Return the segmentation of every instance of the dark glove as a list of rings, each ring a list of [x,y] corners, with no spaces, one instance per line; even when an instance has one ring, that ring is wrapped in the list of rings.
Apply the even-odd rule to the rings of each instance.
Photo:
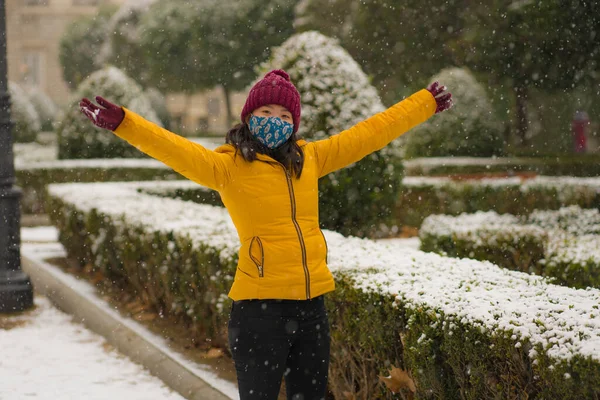
[[[446,110],[453,106],[452,97],[451,93],[444,93],[447,87],[443,86],[439,86],[439,82],[435,82],[430,85],[427,89],[434,97],[437,105],[435,114]]]
[[[97,106],[85,97],[79,102],[80,109],[96,126],[113,131],[116,130],[125,117],[125,113],[122,108],[108,101],[100,96],[96,96],[95,99],[103,108]]]

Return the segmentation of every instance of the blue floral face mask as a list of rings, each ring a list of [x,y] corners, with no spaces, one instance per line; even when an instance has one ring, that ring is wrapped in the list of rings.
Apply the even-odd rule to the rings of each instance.
[[[255,138],[270,149],[274,149],[279,147],[285,143],[293,135],[293,124],[283,121],[277,117],[260,117],[252,115],[251,114],[249,122],[249,130]]]

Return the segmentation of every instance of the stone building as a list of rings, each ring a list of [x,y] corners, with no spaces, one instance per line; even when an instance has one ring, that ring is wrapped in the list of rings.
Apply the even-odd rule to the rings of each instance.
[[[62,75],[62,70],[59,59],[59,45],[61,37],[69,24],[80,17],[96,14],[99,6],[106,4],[122,4],[126,0],[6,0],[8,70],[9,80],[25,85],[39,86],[58,106],[66,106],[70,96],[70,91]],[[174,122],[172,129],[192,136],[199,131],[220,135],[224,135],[228,129],[235,121],[227,121],[225,101],[222,90],[217,88],[190,96],[179,93],[166,93],[167,105]],[[232,94],[232,111],[235,117],[242,108],[245,94]]]

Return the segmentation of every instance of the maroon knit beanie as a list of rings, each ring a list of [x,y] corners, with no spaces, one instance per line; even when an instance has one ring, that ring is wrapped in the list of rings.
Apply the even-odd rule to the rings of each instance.
[[[300,95],[296,88],[291,82],[288,74],[281,69],[273,70],[266,74],[264,78],[256,83],[250,90],[241,114],[241,119],[244,124],[245,118],[256,109],[262,106],[270,104],[275,104],[280,105],[286,108],[291,112],[294,125],[293,132],[297,132],[300,122],[301,108],[300,99]]]

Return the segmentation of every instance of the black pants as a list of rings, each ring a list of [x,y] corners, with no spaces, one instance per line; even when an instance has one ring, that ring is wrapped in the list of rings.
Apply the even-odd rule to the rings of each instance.
[[[277,400],[283,375],[285,379],[288,400],[325,400],[328,373],[330,344],[329,324],[324,304],[324,296],[305,301],[285,300],[244,300],[234,302],[230,316],[228,333],[229,343],[235,364],[241,400]]]

